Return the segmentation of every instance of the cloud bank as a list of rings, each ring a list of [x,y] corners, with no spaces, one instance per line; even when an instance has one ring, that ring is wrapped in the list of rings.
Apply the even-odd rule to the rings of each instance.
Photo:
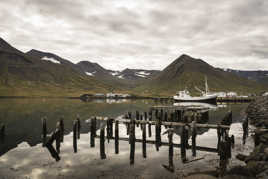
[[[89,0],[19,0],[0,1],[0,36],[16,47],[23,51],[27,51],[31,49],[37,49],[55,53],[75,63],[82,60],[96,62],[109,69],[120,70],[127,68],[162,69],[183,53],[202,59],[216,67],[231,68],[249,70],[268,70],[268,24],[268,0],[227,0],[223,1],[207,0],[198,1],[194,0],[181,1],[177,0]]]

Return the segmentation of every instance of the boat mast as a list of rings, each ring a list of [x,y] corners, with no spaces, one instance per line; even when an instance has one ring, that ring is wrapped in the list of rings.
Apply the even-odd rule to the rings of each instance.
[[[209,91],[207,81],[207,76],[205,76],[205,91],[207,95]]]

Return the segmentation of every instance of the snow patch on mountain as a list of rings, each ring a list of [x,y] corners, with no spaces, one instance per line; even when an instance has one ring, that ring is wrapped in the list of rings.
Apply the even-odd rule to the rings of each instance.
[[[116,76],[120,74],[119,72],[111,72],[109,73],[113,76]]]
[[[138,71],[140,72],[136,72],[135,75],[140,77],[145,78],[149,75],[151,74],[148,72],[142,71]]]
[[[44,56],[44,57],[40,59],[43,60],[49,61],[53,63],[62,64],[60,62],[52,57],[48,57]]]
[[[95,75],[96,71],[92,72],[84,72],[89,76],[95,76],[94,73]]]
[[[116,77],[119,77],[117,78],[124,79],[124,75],[121,75]]]

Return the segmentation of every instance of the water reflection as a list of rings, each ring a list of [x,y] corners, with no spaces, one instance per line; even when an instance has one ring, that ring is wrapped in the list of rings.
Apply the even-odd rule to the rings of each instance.
[[[5,140],[1,140],[0,149],[0,156],[7,152],[9,150],[15,148],[19,144],[26,141],[31,147],[42,142],[42,127],[41,118],[45,116],[47,117],[47,132],[52,133],[58,120],[62,117],[64,118],[65,131],[64,132],[65,135],[69,134],[72,130],[73,125],[72,124],[78,113],[80,115],[82,128],[81,129],[81,133],[87,133],[91,130],[89,126],[84,122],[92,116],[108,116],[114,118],[127,113],[129,111],[133,113],[137,110],[140,111],[149,111],[150,106],[162,104],[158,101],[150,100],[128,100],[121,103],[108,104],[105,100],[99,101],[94,100],[86,103],[79,100],[59,99],[2,99],[0,102],[0,123],[6,124],[6,135]],[[210,112],[210,119],[209,123],[216,124],[225,114],[231,108],[233,112],[233,121],[238,121],[241,117],[240,111],[246,105],[232,105],[225,108],[221,108],[214,111]],[[200,133],[206,132],[205,130]],[[172,103],[168,104],[172,106]]]

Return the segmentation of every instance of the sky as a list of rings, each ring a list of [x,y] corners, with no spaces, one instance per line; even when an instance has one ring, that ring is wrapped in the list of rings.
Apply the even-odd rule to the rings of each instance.
[[[85,60],[98,63],[107,69],[120,70],[127,68],[152,69],[161,70],[182,54],[186,54],[195,58],[199,58],[216,67],[246,70],[268,70],[268,0],[226,0],[222,1],[210,0],[105,0],[0,0],[0,36],[16,48],[25,52],[34,49],[54,53],[75,63]]]

